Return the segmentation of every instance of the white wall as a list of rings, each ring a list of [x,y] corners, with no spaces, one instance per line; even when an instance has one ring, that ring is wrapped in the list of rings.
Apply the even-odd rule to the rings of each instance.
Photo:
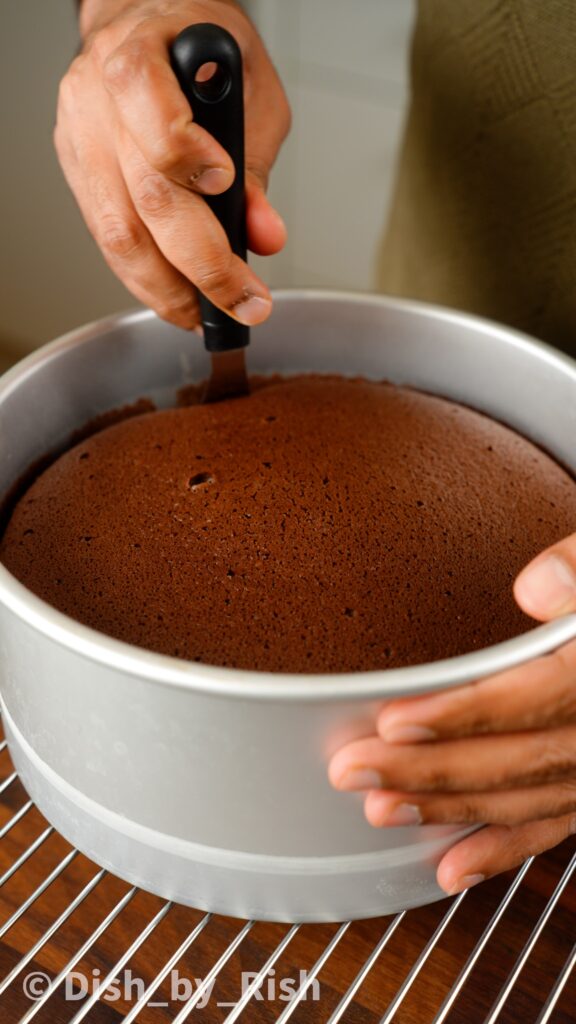
[[[288,224],[291,239],[283,255],[254,262],[271,285],[323,285],[367,289],[374,286],[374,258],[383,224],[406,97],[407,44],[412,13],[412,0],[253,0],[249,5],[285,82],[293,108],[295,125],[272,180],[272,195]],[[0,343],[23,352],[83,322],[135,304],[107,268],[85,228],[57,164],[51,140],[58,82],[78,46],[74,0],[0,0],[0,123],[2,127],[0,174]]]
[[[263,275],[274,285],[330,286],[366,290],[375,288],[375,262],[391,190],[396,156],[407,99],[408,42],[413,16],[413,0],[254,0],[249,4],[287,89],[294,115],[292,135],[285,146],[272,181],[271,196],[286,219],[290,234],[286,250],[263,267],[263,261],[254,261]]]

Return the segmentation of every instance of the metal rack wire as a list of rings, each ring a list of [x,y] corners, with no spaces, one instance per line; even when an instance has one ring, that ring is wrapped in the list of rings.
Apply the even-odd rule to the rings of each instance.
[[[280,925],[238,921],[180,907],[137,890],[92,864],[45,822],[13,772],[5,742],[0,742],[0,975],[0,1021],[6,1024],[31,1021],[156,1022],[201,1019],[206,1022],[303,1022],[363,1024],[461,1024],[523,1022],[566,1024],[575,1019],[576,895],[571,884],[576,867],[574,845],[566,844],[551,856],[527,861],[517,873],[431,907],[374,920],[336,925]]]

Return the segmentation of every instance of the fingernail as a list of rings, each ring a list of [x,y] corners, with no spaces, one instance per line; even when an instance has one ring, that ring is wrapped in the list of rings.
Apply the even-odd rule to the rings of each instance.
[[[270,300],[253,295],[242,299],[242,300],[231,307],[231,311],[235,317],[241,321],[244,325],[251,326],[260,323],[266,316],[269,312],[272,304]]]
[[[207,194],[218,194],[228,189],[232,183],[233,179],[233,175],[230,171],[223,168],[214,168],[210,167],[199,170],[190,176],[190,182],[196,189]]]
[[[567,611],[576,607],[576,574],[571,565],[558,555],[551,554],[524,571],[519,578],[521,587],[522,596],[526,603],[539,612],[554,615]]]
[[[429,741],[436,738],[436,733],[431,729],[424,726],[408,724],[392,725],[383,735],[384,742],[395,743],[417,743]]]
[[[381,788],[382,784],[382,778],[376,771],[369,769],[357,768],[346,771],[340,780],[339,785],[340,789],[353,790],[364,790]]]
[[[397,806],[383,821],[383,826],[410,826],[422,824],[422,815],[419,807],[415,805],[403,804]]]
[[[479,874],[474,874],[462,876],[453,886],[448,893],[450,895],[455,895],[484,881],[486,877],[484,874],[478,873]]]

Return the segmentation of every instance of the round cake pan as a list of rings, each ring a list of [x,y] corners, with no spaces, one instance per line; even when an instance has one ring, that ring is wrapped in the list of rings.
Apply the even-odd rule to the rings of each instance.
[[[354,674],[297,676],[241,671],[187,663],[120,643],[71,620],[35,597],[0,565],[0,652],[2,711],[11,755],[27,790],[47,819],[87,856],[131,882],[167,898],[228,915],[285,921],[327,921],[387,914],[442,897],[434,876],[440,857],[465,831],[450,826],[374,829],[364,820],[361,795],[334,792],[327,781],[326,766],[331,753],[347,740],[373,733],[376,712],[389,697],[430,691],[478,678],[550,651],[576,635],[576,615],[545,625],[499,646],[428,666]],[[334,372],[410,384],[464,402],[512,426],[552,453],[571,470],[576,470],[576,364],[549,348],[490,322],[414,303],[348,293],[278,292],[270,321],[253,332],[248,366],[253,373]],[[0,384],[0,494],[5,494],[37,458],[65,447],[73,432],[99,414],[148,395],[160,405],[171,404],[179,387],[207,376],[207,358],[197,337],[161,322],[149,312],[138,312],[89,325],[41,349],[5,375]]]

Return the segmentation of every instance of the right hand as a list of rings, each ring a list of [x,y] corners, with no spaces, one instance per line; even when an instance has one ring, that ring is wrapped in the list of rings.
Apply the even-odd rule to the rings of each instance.
[[[282,86],[258,34],[240,8],[227,0],[141,0],[126,7],[116,0],[113,17],[87,20],[94,8],[106,9],[107,0],[85,0],[82,17],[86,43],[61,82],[54,142],[62,168],[88,226],[112,270],[137,298],[154,309],[159,316],[189,330],[200,323],[196,289],[240,322],[251,325],[264,321],[272,308],[268,288],[242,259],[232,254],[225,233],[201,195],[224,192],[233,181],[233,166],[224,149],[204,130],[197,126],[170,66],[168,47],[181,30],[195,22],[213,21],[233,33],[243,53],[245,79],[247,232],[249,248],[260,255],[270,255],[283,247],[286,235],[284,224],[265,196],[268,174],[290,126],[290,111]]]

